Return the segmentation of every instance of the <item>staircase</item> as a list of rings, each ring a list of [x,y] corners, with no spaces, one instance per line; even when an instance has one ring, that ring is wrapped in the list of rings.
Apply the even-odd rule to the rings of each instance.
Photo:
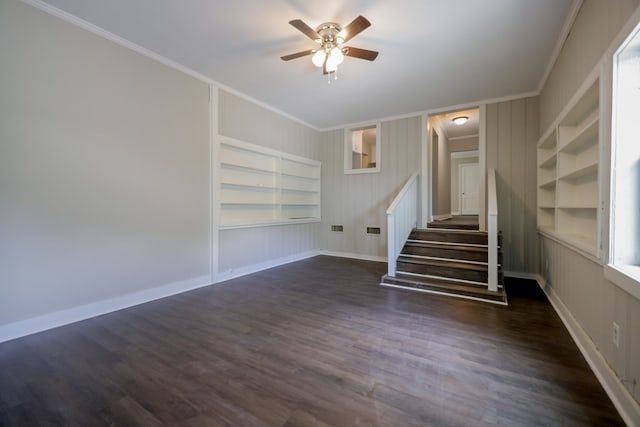
[[[503,274],[500,266],[501,260],[500,249],[498,252],[498,292],[488,291],[488,236],[486,232],[477,231],[477,223],[474,227],[467,224],[451,224],[446,228],[430,223],[427,229],[413,229],[396,260],[396,270],[394,276],[385,275],[382,279],[382,285],[402,288],[488,302],[498,304],[507,305],[506,293],[503,286]]]

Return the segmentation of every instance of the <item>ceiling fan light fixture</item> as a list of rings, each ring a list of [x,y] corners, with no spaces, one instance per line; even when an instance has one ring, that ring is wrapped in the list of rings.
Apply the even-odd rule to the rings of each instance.
[[[330,59],[338,65],[341,64],[344,60],[344,55],[341,48],[337,47],[333,47],[335,48],[332,48],[329,54]]]
[[[336,72],[338,64],[333,60],[332,60],[331,56],[327,59],[326,64],[326,69],[327,73],[329,73]]]
[[[317,67],[322,67],[324,63],[327,56],[325,50],[323,49],[319,49],[312,57],[312,63]]]
[[[453,117],[452,122],[455,124],[459,126],[464,124],[468,121],[468,117],[466,116],[459,116],[454,118]]]
[[[288,23],[319,45],[316,49],[311,49],[293,53],[288,55],[281,56],[282,61],[287,61],[309,55],[311,55],[312,63],[319,68],[323,68],[323,74],[333,74],[336,80],[338,67],[344,60],[346,56],[372,61],[379,55],[377,51],[345,46],[342,45],[361,32],[372,25],[367,19],[360,15],[343,28],[339,24],[332,22],[326,22],[318,26],[315,30],[298,18],[290,21]]]

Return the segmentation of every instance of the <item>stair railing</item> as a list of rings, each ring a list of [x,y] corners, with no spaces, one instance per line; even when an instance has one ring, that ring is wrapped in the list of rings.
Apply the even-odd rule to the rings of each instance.
[[[488,245],[488,290],[493,291],[498,291],[498,211],[495,169],[492,168],[488,170],[487,183],[487,195],[488,199],[487,208],[487,223]]]
[[[407,181],[388,208],[386,212],[387,216],[387,251],[388,275],[394,278],[396,271],[396,260],[411,232],[417,225],[418,189],[418,172],[415,172]]]

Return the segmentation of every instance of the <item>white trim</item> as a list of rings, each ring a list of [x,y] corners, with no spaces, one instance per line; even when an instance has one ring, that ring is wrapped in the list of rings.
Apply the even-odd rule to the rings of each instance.
[[[442,214],[440,215],[434,215],[432,221],[440,221],[449,219],[453,218],[451,214]]]
[[[344,175],[352,174],[379,173],[381,170],[381,156],[382,150],[381,145],[382,141],[381,130],[381,122],[377,122],[357,127],[345,128],[344,131],[344,148],[343,157]],[[352,163],[352,155],[353,151],[352,142],[352,136],[354,131],[356,131],[375,128],[376,130],[376,145],[375,149],[376,161],[376,166],[373,168],[362,168],[354,169]]]
[[[405,114],[374,119],[365,121],[334,126],[327,128],[320,128],[319,131],[329,131],[342,129],[346,127],[355,127],[363,125],[373,122],[384,122],[427,115],[428,116],[441,114],[444,111],[462,110],[476,108],[484,104],[492,104],[523,99],[525,98],[534,97],[539,95],[539,91],[530,91],[528,92],[488,99],[449,106],[439,107]]]
[[[229,269],[223,272],[218,273],[215,283],[218,283],[226,281],[275,267],[310,258],[320,254],[319,250],[313,250],[281,258],[271,260],[256,264],[240,267],[236,269]]]
[[[452,210],[451,215],[452,216],[461,216],[461,213],[459,211],[453,212]]]
[[[218,273],[219,255],[219,238],[220,206],[219,168],[217,165],[219,157],[219,144],[216,137],[218,129],[218,89],[212,84],[209,85],[210,99],[210,123],[209,148],[210,152],[209,167],[210,180],[209,184],[210,195],[209,199],[210,205],[210,282],[213,284]]]
[[[204,75],[155,52],[114,34],[100,27],[51,5],[41,0],[21,0],[21,1],[49,14],[101,37],[144,56],[168,66],[206,83],[215,85],[220,89],[246,100],[256,105],[317,131],[323,130],[294,116],[267,104],[237,90],[216,81]]]
[[[571,7],[564,24],[548,63],[538,85],[537,92],[539,94],[541,93],[548,78],[551,73],[560,54],[567,38],[574,24],[583,2],[583,0],[573,0]]]
[[[0,343],[25,336],[109,313],[170,296],[203,287],[211,284],[209,275],[205,275],[193,278],[104,300],[95,302],[15,322],[0,326]]]
[[[638,280],[640,271],[640,267],[636,266],[629,266],[608,264],[604,266],[604,277],[611,282],[622,289],[629,294],[639,300],[640,300],[640,281]]]
[[[584,245],[580,245],[578,241],[572,240],[565,236],[559,235],[555,232],[544,229],[538,228],[538,234],[555,242],[565,247],[597,264],[603,265],[603,260],[596,257],[594,253],[588,251],[591,250],[595,250],[592,248],[588,248]]]
[[[297,123],[310,128],[314,130],[320,132],[324,130],[303,120],[281,110],[246,94],[223,84],[218,82],[214,82],[218,88],[261,107],[273,112],[283,117],[291,120]]]
[[[470,300],[489,303],[504,306],[508,306],[507,302],[500,301],[475,297],[453,293],[447,293],[447,292],[411,287],[393,284],[384,283],[380,283],[381,286],[401,289],[419,292],[439,295],[453,297]]]
[[[421,150],[421,161],[420,194],[421,207],[419,228],[426,226],[430,216],[430,187],[431,183],[430,172],[430,154],[428,137],[429,133],[428,118],[426,114],[421,115],[421,138],[420,142]]]
[[[628,426],[640,426],[640,404],[634,399],[598,350],[595,345],[561,300],[554,291],[552,287],[548,286],[542,288],[560,318],[571,335],[574,341],[624,421]]]
[[[464,140],[465,139],[475,138],[479,137],[479,133],[475,134],[473,134],[460,136],[452,137],[447,137],[448,141]]]
[[[62,20],[119,45],[177,70],[203,82],[211,84],[215,82],[211,79],[168,58],[132,42],[78,17],[53,6],[40,0],[21,0],[21,1]]]
[[[367,261],[373,261],[378,262],[387,263],[387,257],[383,257],[372,255],[361,254],[342,252],[324,250],[320,250],[319,255],[331,256],[336,257],[355,259]]]
[[[451,282],[475,285],[482,288],[482,287],[487,288],[487,283],[469,280],[464,279],[460,279],[449,277],[433,275],[417,273],[398,270],[396,274],[401,274],[407,276],[419,277],[429,279],[433,279],[446,281]]]
[[[486,104],[481,104],[479,107],[479,143],[478,147],[479,151],[479,165],[481,176],[479,184],[479,195],[478,193],[479,200],[478,209],[479,213],[478,217],[479,227],[479,231],[487,231],[486,193],[486,176],[487,172],[486,151]]]
[[[479,150],[469,150],[467,151],[451,152],[450,155],[451,159],[470,158],[479,157]]]
[[[339,125],[324,128],[320,128],[237,90],[216,81],[202,74],[150,50],[112,33],[100,27],[51,5],[41,0],[21,0],[21,1],[60,19],[115,43],[184,73],[203,82],[214,85],[223,90],[300,124],[320,132],[342,129],[346,127],[353,127],[373,122],[379,122],[396,120],[424,115],[433,115],[445,110],[450,111],[474,108],[481,104],[491,104],[538,96],[542,89],[556,58],[552,57],[548,69],[543,76],[537,90],[500,97],[481,100],[450,106],[445,106],[398,115],[384,117],[373,120]],[[570,21],[569,30],[573,23],[574,15]],[[573,0],[581,4],[583,0]]]
[[[425,243],[434,244],[432,245],[452,246],[471,247],[486,248],[489,246],[483,244],[463,243],[451,242],[435,241],[425,240],[411,239],[407,239],[406,243],[419,243],[417,242]],[[452,231],[456,232],[463,231],[475,231],[472,230],[448,229],[444,228],[432,228],[428,231],[446,231],[450,232]]]
[[[427,260],[448,261],[452,261],[454,258],[432,257],[434,256],[417,255],[401,253],[400,256],[407,258],[422,259]],[[464,263],[474,265],[478,265],[487,266],[488,264],[487,262],[467,260],[455,258],[455,263]]]

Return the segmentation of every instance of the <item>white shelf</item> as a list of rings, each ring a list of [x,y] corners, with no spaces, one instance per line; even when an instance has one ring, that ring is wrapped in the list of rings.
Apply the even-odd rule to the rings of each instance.
[[[559,139],[562,143],[560,147],[560,151],[567,152],[578,152],[584,150],[584,147],[590,145],[597,145],[598,139],[598,123],[599,125],[598,111],[594,111],[587,117],[585,122],[581,123],[577,126],[560,126],[558,131]]]
[[[318,222],[320,218],[321,163],[317,161],[225,137],[219,135],[220,147],[219,151],[220,177],[220,229],[227,229],[299,223]]]
[[[599,192],[600,133],[599,76],[595,69],[550,129],[543,135],[538,144],[538,228],[541,232],[546,233],[574,248],[589,255],[598,256],[600,219],[599,209],[601,196]]]
[[[543,159],[539,166],[541,168],[550,169],[555,167],[557,162],[557,155],[554,151],[553,153],[549,154],[544,158]]]
[[[539,186],[539,188],[546,189],[554,188],[556,183],[556,179],[555,178],[545,182],[541,183]]]
[[[598,168],[598,164],[599,163],[596,162],[583,166],[578,169],[559,177],[560,180],[573,180],[584,177],[589,175],[593,175],[597,176]]]

